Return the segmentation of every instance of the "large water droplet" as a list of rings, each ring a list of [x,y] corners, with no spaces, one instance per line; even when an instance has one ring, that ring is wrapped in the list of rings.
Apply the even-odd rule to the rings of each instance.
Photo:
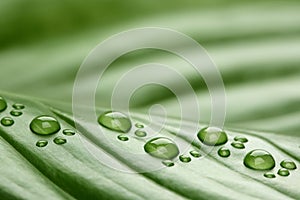
[[[139,137],[143,137],[147,136],[147,133],[145,131],[141,130],[136,130],[135,133],[135,135]]]
[[[125,135],[118,135],[118,137],[117,138],[122,141],[128,141],[130,139]]]
[[[229,149],[225,147],[221,147],[218,151],[218,155],[222,157],[229,157],[230,155],[231,154]]]
[[[71,136],[75,135],[75,131],[70,129],[64,129],[63,132],[63,134],[67,136]]]
[[[16,110],[20,110],[25,108],[25,106],[24,105],[19,103],[15,103],[15,105],[14,103],[12,107],[16,109]]]
[[[22,115],[23,113],[20,111],[16,110],[12,110],[10,113],[11,115],[17,117]]]
[[[43,147],[47,146],[48,142],[49,141],[43,140],[39,140],[38,142],[37,140],[36,146],[39,147]]]
[[[201,156],[200,152],[196,150],[192,150],[191,152],[190,150],[190,154],[194,157],[197,158],[201,157]]]
[[[167,138],[163,137],[160,137],[149,140],[144,146],[144,150],[149,154],[152,156],[163,159],[168,159],[166,160],[172,159],[175,157],[179,154],[179,150],[176,144],[171,140]]]
[[[109,129],[119,132],[127,133],[131,128],[131,122],[130,120],[125,114],[118,112],[109,111],[104,113],[99,116],[98,121],[99,124]]]
[[[40,116],[39,116],[33,119],[30,124],[30,128],[33,133],[41,135],[49,135],[57,133],[60,129],[60,125],[57,120],[53,117],[44,115]]]
[[[0,97],[0,112],[4,111],[7,107],[7,104],[4,98]]]
[[[245,147],[243,143],[238,141],[235,141],[231,143],[231,147],[232,146],[235,148],[240,149],[244,149]]]
[[[10,117],[5,117],[1,119],[1,124],[4,126],[12,126],[14,124],[14,120]]]
[[[272,155],[268,152],[264,150],[258,149],[257,150],[253,150],[246,155],[244,159],[244,165],[249,168],[251,169],[258,170],[266,170],[273,169],[275,166],[275,161]]]
[[[54,138],[53,142],[58,145],[61,145],[66,143],[68,141],[66,139],[60,136],[59,136],[55,138]]]
[[[165,165],[165,166],[170,167],[174,166],[174,162],[170,160],[165,160],[161,162]]]
[[[280,163],[281,167],[285,168],[289,170],[293,170],[297,168],[295,163],[293,161],[289,160],[284,160]]]
[[[187,155],[180,155],[179,158],[180,161],[186,163],[190,162],[191,161],[191,157]]]
[[[241,136],[237,136],[233,138],[235,139],[233,140],[244,143],[248,142],[248,139],[245,137]]]
[[[216,146],[221,145],[226,143],[228,139],[227,140],[227,135],[222,129],[215,127],[207,127],[200,130],[197,135],[199,140],[203,143],[207,145]]]
[[[264,172],[264,177],[269,178],[275,178],[276,176],[274,173],[270,172],[266,172],[265,174]]]
[[[281,176],[289,176],[290,174],[289,170],[285,169],[286,168],[282,168],[278,170],[277,174]]]
[[[137,128],[144,128],[144,125],[140,123],[136,123],[135,126]]]

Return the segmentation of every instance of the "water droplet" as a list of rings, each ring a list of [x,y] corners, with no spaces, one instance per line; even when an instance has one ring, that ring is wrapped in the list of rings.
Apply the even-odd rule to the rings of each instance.
[[[140,137],[144,137],[148,134],[144,131],[140,130],[136,130],[135,133],[136,136]]]
[[[71,136],[75,135],[75,131],[70,129],[64,129],[63,132],[63,134],[67,136]]]
[[[144,146],[144,150],[149,154],[152,156],[163,159],[172,159],[178,155],[179,154],[179,150],[176,144],[171,140],[167,138],[163,137],[160,137],[149,140]]]
[[[55,138],[54,138],[53,142],[56,144],[61,145],[66,143],[68,141],[66,139],[60,136],[59,136]]]
[[[248,153],[247,154],[244,159],[244,165],[249,168],[251,169],[258,170],[266,170],[273,169],[275,166],[275,161],[272,155],[268,152],[264,150],[258,149],[257,150],[253,150]]]
[[[231,153],[229,149],[225,147],[221,147],[218,151],[218,155],[222,157],[229,157]]]
[[[237,136],[233,138],[235,139],[234,140],[239,142],[244,143],[248,142],[248,139],[245,137],[241,136]]]
[[[221,145],[226,143],[228,139],[227,140],[227,135],[222,129],[215,127],[207,127],[200,130],[197,135],[199,140],[203,143],[207,145],[216,146]]]
[[[44,115],[40,116],[39,116],[33,119],[30,124],[30,128],[33,133],[41,135],[49,135],[57,133],[60,129],[60,125],[58,121],[53,117]]]
[[[0,97],[0,112],[4,111],[7,107],[7,104],[4,98]]]
[[[282,168],[278,170],[277,174],[281,176],[289,176],[290,174],[289,170],[285,169],[286,168]]]
[[[122,141],[128,141],[130,139],[125,135],[118,135],[118,139]]]
[[[289,160],[284,160],[280,163],[281,167],[282,167],[289,170],[293,170],[297,168],[295,163],[293,161]]]
[[[17,117],[22,115],[23,113],[20,111],[16,110],[12,110],[10,113],[11,115]]]
[[[201,156],[200,152],[196,150],[192,150],[191,152],[190,150],[190,154],[194,157],[197,158],[201,157]]]
[[[240,149],[244,149],[245,147],[243,143],[238,141],[235,141],[231,143],[231,147],[232,146],[235,148]]]
[[[180,155],[179,158],[180,161],[183,162],[187,163],[191,161],[191,158],[187,155]]]
[[[266,172],[265,174],[264,172],[264,177],[269,178],[275,178],[276,176],[274,173],[270,172]]]
[[[131,122],[129,118],[125,115],[123,113],[110,111],[104,113],[99,116],[98,121],[99,124],[109,129],[119,132],[127,133],[131,128]]]
[[[174,162],[170,160],[165,160],[161,162],[165,165],[165,166],[170,167],[174,166]]]
[[[1,124],[4,126],[12,126],[14,124],[14,120],[10,117],[5,117],[1,119]]]
[[[144,128],[144,125],[140,123],[136,123],[135,126],[137,128]]]
[[[16,110],[20,110],[25,108],[25,106],[24,105],[19,103],[15,103],[15,105],[14,103],[12,107],[16,109]]]
[[[37,140],[36,146],[39,147],[43,147],[47,146],[48,142],[49,141],[43,140],[39,140],[38,142]]]

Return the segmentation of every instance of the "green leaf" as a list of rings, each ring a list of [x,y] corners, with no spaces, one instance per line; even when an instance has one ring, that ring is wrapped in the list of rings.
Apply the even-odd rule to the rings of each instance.
[[[64,111],[58,110],[37,102],[14,96],[4,95],[8,102],[8,107],[17,102],[23,103],[26,107],[22,116],[14,118],[15,124],[10,127],[1,127],[1,137],[7,141],[11,146],[2,141],[20,159],[13,159],[24,165],[31,166],[21,170],[32,176],[31,179],[37,179],[41,181],[47,181],[52,184],[44,184],[45,190],[34,191],[33,200],[41,195],[50,196],[53,192],[57,195],[61,193],[60,199],[67,193],[75,198],[84,199],[88,198],[111,199],[137,199],[150,197],[162,199],[176,198],[209,199],[226,198],[233,199],[237,197],[250,199],[255,198],[273,199],[280,198],[286,199],[300,197],[297,187],[299,183],[299,173],[293,171],[288,180],[279,177],[275,180],[269,180],[264,178],[262,173],[245,168],[242,162],[246,152],[252,149],[265,149],[272,153],[277,163],[274,172],[279,169],[278,162],[284,159],[293,159],[298,167],[300,158],[293,150],[298,147],[297,140],[285,144],[285,138],[275,138],[283,140],[274,144],[273,134],[262,135],[256,132],[236,131],[227,131],[229,141],[233,141],[233,137],[240,135],[246,136],[249,141],[246,145],[246,149],[242,150],[232,148],[228,142],[226,146],[232,151],[232,155],[227,159],[222,158],[217,155],[218,146],[211,150],[195,138],[195,134],[190,132],[192,126],[191,122],[183,122],[183,129],[177,129],[180,120],[170,119],[162,131],[154,135],[173,138],[175,133],[180,139],[175,141],[185,145],[192,144],[187,151],[200,148],[200,153],[205,156],[198,158],[193,158],[191,163],[182,163],[177,161],[173,167],[165,168],[155,171],[148,171],[153,164],[158,162],[156,158],[149,156],[136,158],[135,154],[146,154],[142,148],[146,141],[131,136],[128,142],[118,141],[116,132],[107,129],[103,129],[106,139],[99,137],[99,132],[89,132],[87,127],[94,126],[94,122],[88,122],[84,120],[78,121],[81,132],[77,131],[74,136],[64,136],[60,131],[57,135],[45,136],[34,135],[29,128],[29,122],[38,115],[48,115],[56,117],[60,122],[62,129],[74,129],[71,115]],[[96,152],[111,157],[113,162],[133,172],[145,171],[145,173],[126,173],[107,167],[94,157],[86,148],[86,143],[90,144]],[[0,173],[12,174],[9,180],[14,183],[18,183],[20,175],[15,173],[15,168],[0,168],[6,170]],[[67,143],[63,145],[55,145],[52,140],[58,135],[67,138]],[[44,149],[34,145],[39,139],[46,139],[49,143]],[[146,124],[148,116],[139,114],[131,120],[142,122]],[[39,182],[27,182],[27,188],[34,190]],[[12,188],[3,188],[3,194],[9,194]],[[10,166],[12,159],[5,159],[3,164]],[[161,126],[160,121],[152,125],[153,129]],[[9,108],[0,116],[8,116]],[[0,182],[5,185],[5,179]],[[1,151],[7,151],[6,147]],[[133,130],[129,133],[133,135]],[[262,191],[257,194],[257,190]]]
[[[251,3],[239,1],[182,1],[176,0],[159,2],[133,1],[64,1],[59,0],[39,1],[4,0],[0,2],[0,67],[0,93],[8,102],[8,108],[0,113],[1,119],[9,115],[16,122],[11,126],[0,126],[0,154],[1,160],[0,199],[264,199],[299,199],[299,164],[300,160],[299,151],[300,111],[299,102],[300,46],[300,26],[299,1],[293,0],[267,2],[253,1]],[[138,138],[134,136],[135,127],[128,133],[129,141],[123,142],[117,139],[118,133],[103,128],[104,140],[98,132],[90,129],[98,119],[91,121],[79,120],[75,126],[72,113],[72,94],[74,81],[80,65],[91,49],[111,35],[133,28],[154,26],[171,28],[189,35],[203,45],[220,70],[226,87],[227,103],[227,113],[225,127],[229,140],[224,146],[232,152],[228,158],[219,157],[217,152],[219,147],[210,148],[199,142],[193,130],[195,119],[179,121],[181,111],[175,95],[166,88],[151,85],[141,88],[134,93],[130,102],[132,122],[145,123],[148,136],[161,136],[176,139],[180,146],[188,146],[188,149],[180,149],[180,155],[195,149],[203,156],[197,158],[191,157],[191,162],[184,163],[177,160],[174,166],[165,168],[161,161],[146,154],[143,147],[148,138]],[[158,63],[170,65],[186,78],[194,90],[199,100],[201,115],[199,129],[208,125],[211,115],[211,101],[204,80],[196,75],[190,64],[175,56],[158,50],[140,50],[120,57],[110,66],[98,87],[96,97],[97,114],[110,110],[110,101],[113,89],[120,77],[135,66],[147,63]],[[275,157],[276,165],[272,172],[277,176],[273,179],[264,178],[263,172],[248,169],[243,164],[244,155],[254,149],[265,149]],[[28,126],[31,120],[40,115],[49,115],[57,118],[62,128],[60,132],[54,135],[44,137],[33,134]],[[298,167],[287,177],[281,177],[276,173],[280,167],[279,163],[285,159],[293,160]],[[153,104],[161,104],[167,112],[169,118],[166,122],[153,114],[154,120],[146,115]],[[192,105],[193,95],[181,89],[179,81],[172,77],[167,77],[171,86],[178,87],[186,105]],[[250,141],[245,144],[246,149],[235,149],[230,144],[235,136],[244,136]],[[12,103],[22,103],[26,106],[21,116],[11,116]],[[53,139],[58,136],[66,138],[68,143],[61,145],[54,144]],[[77,133],[73,136],[63,135],[62,129],[73,129]],[[48,140],[48,145],[42,148],[35,145],[39,139]],[[155,172],[148,169],[154,165],[163,167]],[[187,106],[184,111],[191,112],[196,108]],[[125,100],[120,97],[116,103],[123,104]],[[161,80],[167,78],[156,73],[157,78]],[[89,76],[85,76],[85,81],[89,81]],[[163,127],[163,132],[155,131]],[[134,154],[143,155],[141,159]],[[119,171],[110,166],[124,170]],[[83,97],[86,91],[81,90]]]

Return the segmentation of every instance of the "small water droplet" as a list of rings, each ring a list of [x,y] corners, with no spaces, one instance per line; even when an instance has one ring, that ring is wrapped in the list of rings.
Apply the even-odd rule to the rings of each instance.
[[[71,136],[75,135],[75,131],[70,129],[64,129],[63,132],[63,134],[67,136]]]
[[[275,161],[272,155],[268,152],[264,150],[258,149],[257,150],[253,150],[248,153],[247,154],[244,159],[244,165],[249,168],[251,169],[258,170],[266,170],[273,169],[275,166]]]
[[[148,141],[144,146],[144,148],[145,152],[146,152],[152,156],[163,159],[172,159],[178,155],[179,154],[179,150],[176,144],[171,140],[167,138],[163,137],[157,137],[159,138],[154,138]]]
[[[25,108],[25,106],[24,105],[19,103],[15,103],[15,105],[14,103],[12,107],[16,109],[16,110],[20,110]]]
[[[118,137],[117,138],[122,141],[128,141],[130,139],[125,135],[118,135]]]
[[[20,111],[16,110],[12,110],[10,113],[11,115],[17,117],[22,115],[23,113]]]
[[[238,141],[235,141],[231,143],[231,147],[232,146],[235,148],[240,149],[244,149],[245,147],[243,143]]]
[[[191,161],[191,157],[187,155],[180,155],[179,158],[180,161],[186,163],[190,162]]]
[[[286,168],[282,168],[278,170],[277,174],[281,176],[289,176],[290,174],[289,170],[285,169]]]
[[[7,104],[4,98],[2,97],[0,97],[0,112],[4,111],[7,107]]]
[[[201,157],[201,156],[200,152],[196,150],[192,150],[191,152],[190,150],[190,154],[194,157],[197,158]]]
[[[140,123],[136,123],[135,126],[137,128],[144,128],[144,125]]]
[[[60,129],[60,125],[58,121],[53,117],[45,115],[41,115],[43,116],[39,116],[33,119],[30,124],[30,128],[33,133],[41,135],[49,135],[57,133]]]
[[[171,167],[175,165],[173,161],[169,160],[166,160],[162,161],[163,164],[168,167]]]
[[[275,178],[276,176],[274,173],[270,172],[266,172],[265,174],[264,172],[264,177],[269,178]]]
[[[14,124],[14,120],[10,117],[5,117],[1,119],[1,124],[4,126],[12,126]]]
[[[130,120],[125,114],[118,112],[109,111],[104,113],[99,116],[98,121],[99,124],[109,129],[114,131],[126,133],[130,130],[132,125]]]
[[[245,137],[241,136],[237,136],[233,138],[235,139],[233,140],[238,141],[244,143],[248,142],[248,139]]]
[[[39,140],[38,142],[37,140],[36,146],[39,147],[43,147],[47,146],[48,142],[49,141],[43,140]]]
[[[221,157],[229,157],[231,153],[229,149],[225,147],[221,147],[218,151],[218,155]]]
[[[56,144],[61,145],[66,143],[68,141],[66,139],[60,136],[59,136],[55,138],[54,138],[53,142]]]
[[[226,143],[228,139],[227,140],[227,135],[222,129],[215,127],[207,127],[200,130],[197,135],[199,140],[203,143],[207,145],[216,146],[221,145]]]
[[[284,160],[280,163],[281,167],[282,167],[289,170],[293,170],[297,168],[295,163],[293,161],[289,160]]]
[[[135,133],[135,135],[139,137],[143,137],[147,136],[147,133],[145,131],[141,130],[136,130]]]

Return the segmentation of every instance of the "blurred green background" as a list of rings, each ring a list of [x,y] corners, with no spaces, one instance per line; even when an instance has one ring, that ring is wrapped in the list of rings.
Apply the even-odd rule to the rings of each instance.
[[[226,126],[247,128],[278,132],[284,134],[297,135],[300,130],[299,118],[300,114],[300,95],[299,91],[300,81],[300,1],[207,1],[181,1],[177,0],[167,1],[153,1],[131,0],[127,1],[91,0],[84,1],[64,0],[1,0],[0,5],[0,90],[47,100],[71,104],[73,84],[77,71],[83,60],[96,45],[113,34],[133,28],[154,26],[174,29],[194,38],[205,48],[220,70],[222,74],[226,88],[227,98],[227,111]],[[207,122],[210,118],[210,99],[205,86],[199,77],[195,76],[188,65],[179,59],[166,53],[155,51],[143,51],[124,56],[114,63],[104,77],[96,97],[98,106],[107,107],[110,102],[110,93],[115,83],[121,75],[133,66],[149,62],[165,63],[173,66],[186,76],[197,93],[201,107],[202,121]],[[159,87],[154,86],[144,88],[137,92],[131,101],[131,107],[144,112],[153,104],[161,103],[172,116],[178,116],[178,103],[172,94]],[[181,92],[186,102],[190,101],[192,95]],[[176,85],[178,80],[174,79],[169,82]]]

